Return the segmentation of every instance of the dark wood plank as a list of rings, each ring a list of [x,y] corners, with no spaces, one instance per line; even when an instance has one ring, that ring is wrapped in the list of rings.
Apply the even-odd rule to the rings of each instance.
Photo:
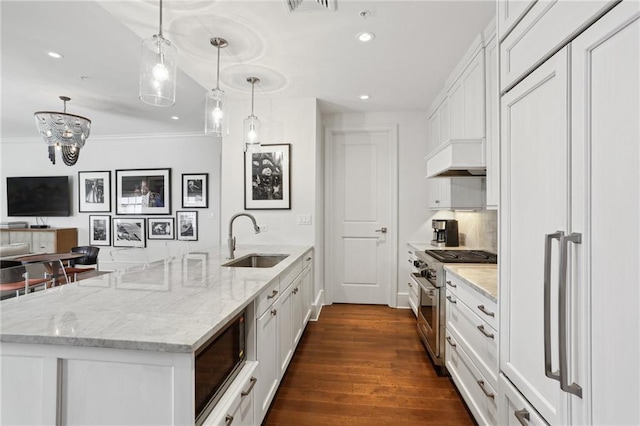
[[[310,322],[287,371],[263,424],[267,426],[288,425],[322,426],[327,425],[474,425],[473,421],[449,378],[437,376],[418,337],[413,314],[408,310],[398,310],[383,306],[334,304],[323,308],[319,322]]]

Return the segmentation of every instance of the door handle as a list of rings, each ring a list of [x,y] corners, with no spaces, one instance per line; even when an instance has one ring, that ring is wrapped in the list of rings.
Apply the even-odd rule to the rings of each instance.
[[[521,410],[514,411],[514,414],[516,418],[522,426],[526,426],[530,423],[527,422],[530,420],[530,416],[527,410],[523,409]]]
[[[551,259],[552,239],[559,239],[564,236],[564,232],[560,231],[557,232],[545,235],[544,268],[544,347],[545,373],[546,377],[560,381],[560,375],[558,371],[554,372],[552,370],[551,341]]]
[[[560,237],[559,295],[559,352],[560,374],[560,385],[562,390],[582,398],[582,388],[576,383],[569,384],[568,371],[568,352],[567,348],[568,344],[567,327],[567,300],[568,296],[567,273],[567,261],[568,243],[581,244],[581,233],[572,233],[572,234]]]
[[[385,227],[383,227],[380,229],[375,230],[375,232],[379,232],[385,234],[387,233],[387,228]]]

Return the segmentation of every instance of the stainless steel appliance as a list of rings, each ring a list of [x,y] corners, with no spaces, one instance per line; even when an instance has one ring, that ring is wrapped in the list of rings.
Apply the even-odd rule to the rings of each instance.
[[[444,263],[497,263],[497,255],[479,250],[425,250],[425,252],[416,251],[417,259],[413,264],[419,272],[412,272],[411,277],[420,288],[417,324],[418,333],[439,375],[446,375],[445,360],[445,349],[446,303],[445,299],[446,295],[444,267]]]
[[[456,220],[442,219],[432,219],[433,237],[430,245],[438,247],[459,247],[459,241],[458,224]]]

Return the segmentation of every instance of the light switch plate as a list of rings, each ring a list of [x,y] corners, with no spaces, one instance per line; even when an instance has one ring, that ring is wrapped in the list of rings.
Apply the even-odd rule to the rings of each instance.
[[[300,225],[311,225],[312,223],[312,215],[308,214],[303,214],[305,215],[298,215],[297,218],[297,224]]]

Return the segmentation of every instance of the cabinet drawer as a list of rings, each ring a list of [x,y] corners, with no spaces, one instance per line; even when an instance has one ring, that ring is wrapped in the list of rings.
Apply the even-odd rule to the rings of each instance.
[[[497,387],[497,381],[499,365],[498,362],[498,349],[497,340],[498,336],[496,330],[489,326],[475,314],[458,298],[448,295],[447,300],[447,331],[454,335],[466,351],[469,356],[473,359],[476,365],[489,380],[490,384]]]
[[[254,388],[257,382],[255,375],[257,363],[247,363],[241,372],[218,403],[208,418],[203,422],[203,426],[226,426],[230,425],[249,426],[254,424]]]
[[[499,382],[499,394],[498,398],[499,416],[499,420],[498,424],[506,426],[520,426],[524,424],[532,426],[548,426],[544,420],[528,402],[518,391],[505,376],[501,374]]]
[[[314,259],[314,255],[313,250],[310,250],[303,255],[303,258],[302,263],[303,261],[302,267],[303,269],[309,267],[307,266],[311,265]]]
[[[56,236],[54,232],[34,232],[32,236],[32,240],[33,242],[32,247],[32,251],[38,252],[42,252],[53,253],[57,251],[56,249],[55,238]]]
[[[416,318],[418,314],[418,297],[417,288],[418,284],[410,278],[407,283],[408,285],[408,294],[409,304]]]
[[[281,275],[279,287],[279,292],[283,293],[287,288],[295,279],[302,271],[302,259],[298,259]]]
[[[459,299],[481,319],[483,320],[494,329],[498,329],[497,306],[496,302],[481,294],[464,281],[457,279],[449,274],[447,274],[447,278],[452,277],[455,281],[457,286],[456,291],[457,290],[456,294]]]
[[[280,293],[279,288],[279,280],[275,279],[260,294],[256,299],[256,317],[261,316],[273,303],[278,297]]]
[[[583,1],[579,2],[552,0],[538,0],[500,45],[500,88],[502,92],[507,91],[521,79],[566,44],[573,38],[607,11],[616,1]]]
[[[463,397],[478,424],[483,425],[498,425],[497,394],[494,387],[488,383],[486,379],[475,366],[454,336],[447,331],[446,366],[456,386]]]

